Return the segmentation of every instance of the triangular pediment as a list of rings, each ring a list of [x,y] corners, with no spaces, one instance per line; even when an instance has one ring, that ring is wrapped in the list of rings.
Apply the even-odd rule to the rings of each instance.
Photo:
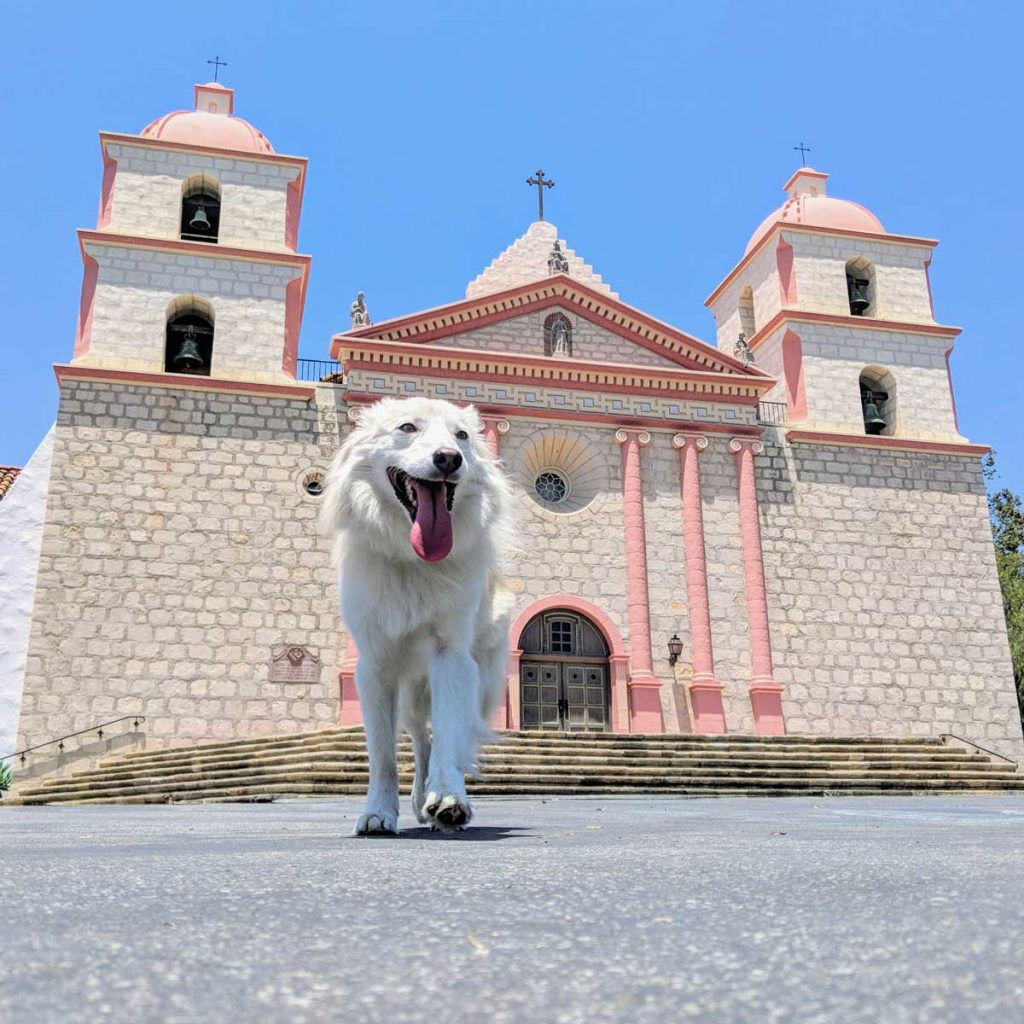
[[[586,365],[591,371],[605,366],[674,369],[736,376],[744,380],[771,379],[755,367],[747,366],[711,345],[635,309],[608,294],[562,273],[517,287],[356,329],[335,337],[333,349],[336,354],[345,340],[376,340],[386,343],[438,346],[477,354],[482,358],[492,355],[544,360],[554,366],[561,362]],[[557,311],[564,314],[573,326],[574,348],[568,359],[545,355],[543,328],[545,319]]]

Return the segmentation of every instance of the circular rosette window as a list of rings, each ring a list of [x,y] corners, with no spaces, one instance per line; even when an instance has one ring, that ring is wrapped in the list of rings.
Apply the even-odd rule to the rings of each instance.
[[[540,507],[548,511],[561,514],[576,512],[588,506],[607,486],[607,465],[598,452],[579,436],[561,432],[545,431],[534,436],[527,446],[522,463],[522,483],[527,494]]]

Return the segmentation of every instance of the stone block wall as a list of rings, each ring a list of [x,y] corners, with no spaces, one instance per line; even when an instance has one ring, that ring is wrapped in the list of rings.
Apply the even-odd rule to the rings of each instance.
[[[572,323],[572,359],[595,363],[614,363],[672,368],[678,368],[678,364],[664,356],[633,343],[608,330],[597,325],[567,309],[561,309]],[[557,309],[549,308],[479,328],[438,343],[447,346],[478,351],[512,352],[532,356],[544,356],[544,321]]]
[[[111,142],[107,152],[117,163],[110,220],[106,228],[113,232],[165,239],[179,239],[183,184],[196,173],[210,175],[221,189],[221,214],[218,244],[258,249],[285,250],[285,227],[288,184],[299,176],[298,166],[245,158],[242,154],[232,158]]]
[[[741,323],[739,311],[740,296],[748,288],[752,290],[754,328],[755,332],[765,326],[782,309],[782,302],[777,265],[777,241],[764,247],[737,278],[733,280],[711,306],[716,323],[717,348],[732,356],[739,332],[745,331],[748,342],[754,334]]]
[[[307,731],[337,724],[338,672],[346,646],[338,618],[329,540],[316,532],[318,503],[300,490],[307,470],[326,466],[338,442],[337,389],[318,388],[319,403],[97,382],[67,382],[62,386],[19,732],[21,746],[124,714],[143,713],[151,746]],[[322,657],[320,681],[312,685],[269,682],[271,649],[285,644],[315,647]]]
[[[932,454],[892,452],[800,444],[791,446],[767,439],[766,453],[756,461],[768,600],[777,679],[787,687],[783,698],[788,730],[795,733],[933,736],[949,731],[1018,760],[1024,753],[983,484],[978,460]]]
[[[160,372],[164,370],[167,317],[173,299],[195,294],[213,306],[214,336],[211,376],[273,382],[289,380],[282,368],[285,334],[286,286],[301,273],[297,267],[125,247],[87,242],[86,251],[97,259],[99,267],[93,308],[91,342],[88,351],[74,362],[114,369]]]

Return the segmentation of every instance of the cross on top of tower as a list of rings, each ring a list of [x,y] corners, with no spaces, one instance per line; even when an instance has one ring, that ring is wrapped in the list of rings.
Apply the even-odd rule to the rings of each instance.
[[[536,186],[538,190],[538,220],[544,221],[543,198],[543,189],[554,187],[555,183],[553,180],[545,180],[543,170],[539,169],[536,173],[536,177],[531,177],[527,179],[526,183],[532,186]]]
[[[802,166],[806,166],[806,153],[813,151],[809,147],[805,147],[804,143],[801,141],[799,145],[792,148],[801,152],[801,162]]]
[[[214,78],[214,82],[218,82],[219,68],[221,66],[227,66],[227,62],[221,61],[219,55],[215,55],[215,58],[211,60],[207,60],[208,64],[214,65],[215,69]]]

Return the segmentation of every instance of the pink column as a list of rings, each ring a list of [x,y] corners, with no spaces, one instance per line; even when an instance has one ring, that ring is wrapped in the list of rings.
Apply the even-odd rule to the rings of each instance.
[[[622,447],[623,498],[624,507],[628,613],[630,636],[631,670],[629,684],[630,732],[663,732],[660,693],[661,683],[653,674],[650,628],[649,595],[640,449],[651,441],[649,432],[635,429],[618,429],[614,437]]]
[[[358,649],[350,636],[347,641],[346,660],[339,674],[340,694],[341,703],[339,724],[343,726],[361,725],[363,721],[355,681],[355,670],[358,659]]]
[[[747,438],[733,438],[728,445],[736,457],[739,511],[745,588],[753,678],[749,687],[756,732],[763,735],[780,735],[786,733],[781,698],[783,687],[775,681],[771,648],[754,464],[754,456],[763,452],[765,446],[759,441]]]
[[[693,666],[693,677],[689,685],[694,731],[704,733],[724,733],[726,729],[722,697],[723,685],[716,677],[714,665],[698,457],[708,446],[708,439],[702,435],[678,433],[673,438],[673,444],[680,452],[680,477],[686,582]]]
[[[500,457],[500,437],[508,432],[510,428],[509,422],[500,416],[484,415],[481,418],[484,424],[484,438],[494,457]]]
[[[511,658],[507,677],[511,684],[513,669],[515,674],[514,685],[506,685],[505,701],[496,709],[489,724],[494,730],[518,729],[519,701],[518,693],[519,673],[518,657]],[[483,415],[484,439],[494,457],[500,458],[500,438],[510,430],[509,422],[500,416]],[[515,710],[511,706],[510,695],[515,697]]]

